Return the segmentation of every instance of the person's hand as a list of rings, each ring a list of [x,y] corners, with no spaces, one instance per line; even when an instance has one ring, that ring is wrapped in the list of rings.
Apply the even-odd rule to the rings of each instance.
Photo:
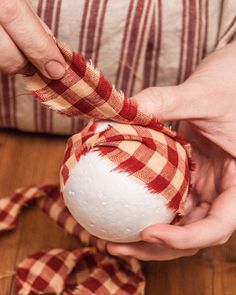
[[[0,72],[7,73],[5,74],[27,73],[30,61],[45,77],[53,79],[59,79],[65,74],[65,61],[50,33],[50,31],[34,12],[28,0],[0,0]]]
[[[154,225],[147,228],[141,233],[141,242],[125,244],[108,243],[107,250],[114,255],[123,255],[133,256],[142,260],[167,260],[195,254],[199,249],[225,243],[236,229],[236,117],[236,41],[221,49],[216,51],[203,60],[194,73],[182,84],[178,86],[149,88],[137,94],[134,98],[145,112],[153,113],[163,121],[170,120],[182,120],[180,124],[180,131],[192,145],[193,151],[193,158],[196,163],[196,169],[193,173],[192,185],[193,184],[192,192],[186,203],[186,215],[178,225]]]

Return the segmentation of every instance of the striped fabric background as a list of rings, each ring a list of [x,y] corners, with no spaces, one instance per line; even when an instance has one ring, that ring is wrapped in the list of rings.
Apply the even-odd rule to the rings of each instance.
[[[222,47],[236,37],[236,0],[132,0],[32,0],[33,5],[38,14],[52,30],[56,37],[67,44],[74,50],[80,52],[95,63],[110,81],[129,96],[149,86],[174,85],[182,82],[189,76],[199,62],[204,56],[217,48]],[[77,131],[83,126],[83,122],[78,119],[65,118],[42,107],[25,91],[21,76],[11,77],[0,74],[0,126],[16,128],[26,131],[69,134]]]

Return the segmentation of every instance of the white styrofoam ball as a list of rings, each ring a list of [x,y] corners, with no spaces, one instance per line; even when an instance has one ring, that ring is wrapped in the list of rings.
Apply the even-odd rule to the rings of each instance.
[[[87,231],[93,235],[103,239],[115,242],[132,242],[140,240],[140,232],[149,225],[163,223],[170,223],[175,216],[174,211],[167,207],[167,201],[161,194],[157,195],[149,192],[142,184],[138,182],[126,172],[123,173],[111,170],[117,166],[105,157],[101,157],[97,151],[90,150],[86,155],[82,156],[80,160],[72,170],[64,188],[63,194],[66,205],[73,216]],[[98,125],[97,130],[101,131],[105,129],[108,123],[103,122]]]

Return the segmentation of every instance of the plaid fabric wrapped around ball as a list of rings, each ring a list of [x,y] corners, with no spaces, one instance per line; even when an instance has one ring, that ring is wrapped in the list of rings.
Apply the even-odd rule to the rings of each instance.
[[[26,79],[29,88],[35,97],[41,101],[45,106],[67,116],[78,116],[92,120],[82,132],[71,137],[68,141],[63,165],[61,171],[61,187],[63,188],[74,166],[85,153],[94,148],[100,151],[100,154],[116,164],[118,170],[127,172],[138,181],[142,182],[152,193],[161,193],[168,201],[169,206],[179,213],[183,215],[183,205],[188,193],[190,177],[191,161],[189,144],[163,124],[155,117],[140,111],[136,102],[126,97],[106,80],[100,71],[78,54],[74,54],[63,46],[58,45],[67,62],[67,68],[65,76],[58,81],[47,80],[38,72],[32,77]],[[96,120],[109,120],[117,122],[102,132],[94,132]]]

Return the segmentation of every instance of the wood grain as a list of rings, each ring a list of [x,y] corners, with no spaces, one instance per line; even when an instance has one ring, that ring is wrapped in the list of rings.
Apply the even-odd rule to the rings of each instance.
[[[142,263],[147,280],[146,295],[236,295],[236,235],[234,235],[226,245],[209,249],[203,250],[194,257],[188,257],[166,262],[150,262]],[[25,134],[18,132],[0,131],[0,196],[3,197],[9,195],[17,188],[33,184],[54,183],[58,183],[58,172],[62,160],[66,139],[66,137]],[[71,248],[76,247],[78,243],[76,239],[68,235],[45,215],[41,210],[35,207],[30,207],[30,209],[25,209],[19,220],[17,228],[13,231],[0,236],[0,295],[16,295],[14,286],[15,278],[13,274],[17,264],[27,256],[43,248],[60,247],[67,247]]]

